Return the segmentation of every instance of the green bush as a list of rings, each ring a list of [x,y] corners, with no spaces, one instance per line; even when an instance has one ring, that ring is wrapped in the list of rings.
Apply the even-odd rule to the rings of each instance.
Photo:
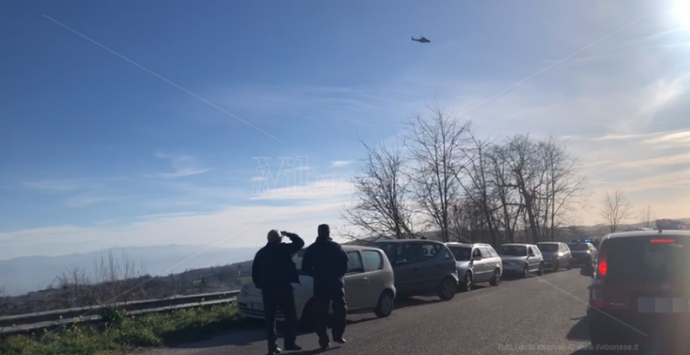
[[[38,334],[14,335],[0,341],[0,354],[5,355],[92,355],[115,350],[120,350],[135,347],[145,347],[177,344],[183,342],[201,340],[218,332],[241,324],[237,312],[237,306],[234,302],[209,308],[198,308],[174,311],[170,313],[153,314],[136,317],[126,316],[121,312],[115,312],[110,320],[101,330],[95,326],[76,325],[51,332],[43,331]]]

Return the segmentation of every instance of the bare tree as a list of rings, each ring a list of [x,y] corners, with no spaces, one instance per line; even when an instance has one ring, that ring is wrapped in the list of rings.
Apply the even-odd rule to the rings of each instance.
[[[577,158],[571,156],[568,152],[566,143],[555,138],[551,137],[540,144],[540,158],[543,162],[546,175],[545,191],[543,195],[546,201],[545,208],[543,212],[544,217],[542,226],[546,229],[550,240],[554,240],[554,234],[556,229],[562,227],[565,223],[564,218],[564,214],[571,211],[573,207],[581,201],[579,198],[585,195],[586,177],[579,172],[579,163]]]
[[[641,218],[641,223],[647,228],[652,228],[652,222],[654,219],[652,207],[651,205],[646,205],[642,210],[640,214]]]
[[[512,243],[515,242],[517,227],[524,210],[524,205],[520,195],[516,188],[515,177],[508,163],[506,150],[505,146],[493,145],[488,155],[490,162],[489,182],[493,190],[492,194],[497,198],[500,205],[500,210],[496,216],[498,227],[502,229],[505,233],[504,239]]]
[[[606,192],[601,202],[601,208],[600,212],[601,216],[609,226],[610,232],[612,233],[616,232],[621,222],[632,217],[632,210],[633,206],[631,202],[628,200],[627,195],[623,190],[615,190],[612,195],[610,192]]]
[[[365,155],[363,169],[354,177],[353,182],[355,191],[355,205],[343,212],[342,217],[345,221],[369,234],[394,236],[399,239],[405,238],[412,235],[412,211],[409,201],[409,180],[404,171],[405,167],[404,155],[402,149],[403,145],[397,145],[392,148],[388,148],[383,145],[373,147],[361,142],[365,149]]]
[[[4,287],[0,287],[0,315],[5,315],[9,313],[9,309],[11,305],[11,299],[6,293]]]
[[[468,144],[470,140],[470,121],[463,122],[447,114],[441,108],[430,108],[433,116],[428,120],[419,114],[411,120],[409,128],[409,137],[407,146],[413,160],[413,171],[411,176],[414,183],[414,190],[421,213],[427,217],[427,224],[439,230],[442,241],[450,241],[450,208],[461,198],[461,187],[459,183],[459,172],[467,153]]]
[[[69,308],[89,305],[93,300],[91,290],[91,283],[85,271],[78,267],[75,267],[64,272],[56,278],[58,295],[57,297],[60,308]]]
[[[123,250],[119,259],[115,256],[111,248],[105,253],[101,253],[100,257],[95,257],[93,269],[96,295],[98,303],[103,304],[118,302],[127,302],[130,297],[130,292],[135,291],[135,286],[137,279],[145,275],[145,268],[143,261],[137,262]],[[140,286],[136,291],[141,291]]]
[[[491,160],[488,156],[491,145],[487,142],[476,139],[474,135],[470,133],[469,135],[473,146],[468,149],[468,155],[465,164],[460,165],[459,169],[456,173],[456,178],[463,190],[467,199],[471,201],[472,205],[481,212],[481,216],[484,220],[483,224],[486,228],[491,239],[491,243],[496,245],[498,241],[495,213],[500,208],[493,193],[493,189],[490,184]]]
[[[515,135],[507,140],[503,152],[509,169],[512,173],[513,177],[512,185],[508,186],[516,189],[520,193],[522,201],[523,207],[525,227],[529,229],[533,243],[539,241],[540,231],[540,199],[541,197],[540,190],[545,183],[545,170],[539,156],[540,147],[527,135]]]

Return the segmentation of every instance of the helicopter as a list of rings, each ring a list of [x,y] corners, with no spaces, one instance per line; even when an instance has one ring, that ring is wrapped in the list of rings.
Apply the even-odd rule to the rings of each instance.
[[[421,37],[417,39],[413,37],[411,37],[412,42],[413,41],[416,41],[420,43],[428,43],[432,42],[423,36],[419,36]]]

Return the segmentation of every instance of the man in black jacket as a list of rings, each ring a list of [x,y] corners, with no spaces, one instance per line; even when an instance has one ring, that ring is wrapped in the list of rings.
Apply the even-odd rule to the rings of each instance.
[[[252,278],[254,283],[262,292],[269,355],[281,353],[281,349],[276,345],[277,338],[275,325],[277,308],[281,310],[285,317],[284,344],[285,350],[302,350],[296,343],[296,336],[297,318],[292,283],[300,283],[296,266],[292,259],[305,245],[304,241],[296,234],[283,231],[270,230],[267,237],[268,241],[266,245],[257,252],[252,265]],[[282,236],[287,236],[292,243],[281,243]]]
[[[316,330],[321,348],[325,350],[331,345],[327,332],[327,322],[329,311],[329,304],[333,303],[334,323],[332,329],[333,341],[342,344],[346,343],[343,337],[345,329],[347,308],[344,287],[344,277],[348,268],[348,256],[339,244],[330,238],[330,227],[326,224],[318,225],[318,236],[315,242],[306,249],[302,261],[302,271],[314,279],[314,287],[313,291],[315,303],[316,319]]]

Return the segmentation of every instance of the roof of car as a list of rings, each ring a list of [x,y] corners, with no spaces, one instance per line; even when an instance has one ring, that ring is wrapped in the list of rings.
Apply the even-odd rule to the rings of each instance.
[[[506,243],[501,245],[502,246],[528,246],[533,245],[535,244],[523,243]]]
[[[552,241],[543,241],[541,242],[536,243],[538,244],[563,244],[562,242]]]
[[[451,242],[446,242],[445,244],[449,246],[471,247],[476,246],[481,246],[485,247],[490,246],[492,245],[485,243],[471,243]]]
[[[396,243],[419,243],[423,242],[430,243],[434,243],[445,244],[439,241],[427,239],[395,239],[393,240],[377,241],[372,244]]]
[[[379,250],[379,248],[366,246],[358,245],[353,245],[349,244],[347,245],[341,245],[343,249],[343,250],[347,251],[358,250]]]
[[[614,238],[636,237],[653,236],[690,236],[690,231],[680,230],[661,230],[661,232],[657,230],[653,231],[633,231],[619,232],[611,233],[604,237],[605,239]]]

